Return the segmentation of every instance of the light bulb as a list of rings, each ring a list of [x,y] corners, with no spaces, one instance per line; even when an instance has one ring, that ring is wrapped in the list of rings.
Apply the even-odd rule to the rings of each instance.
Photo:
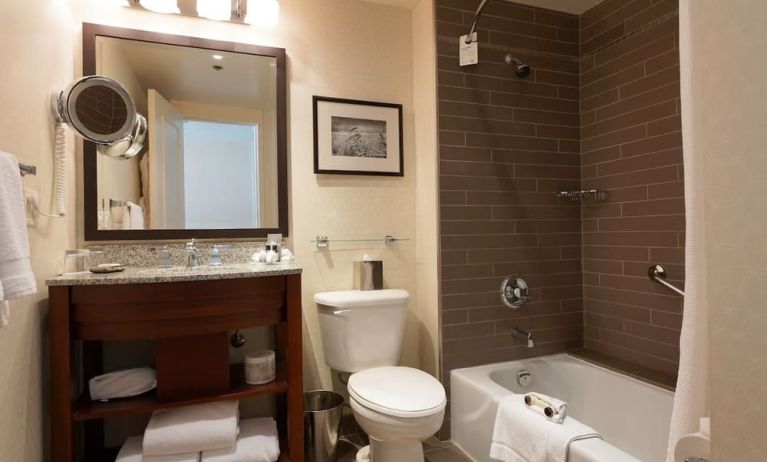
[[[252,0],[248,4],[248,13],[244,22],[255,25],[268,26],[276,26],[279,22],[279,18],[280,8],[278,0]]]
[[[145,8],[154,12],[159,13],[173,13],[177,14],[180,12],[178,7],[177,0],[140,0],[140,4]]]
[[[227,0],[197,0],[197,12],[198,16],[216,20],[227,20],[231,19],[231,2]]]

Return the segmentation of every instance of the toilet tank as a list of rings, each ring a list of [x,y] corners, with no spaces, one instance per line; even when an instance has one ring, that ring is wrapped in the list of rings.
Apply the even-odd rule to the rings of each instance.
[[[325,359],[328,366],[338,371],[351,373],[375,367],[398,365],[403,339],[406,315],[406,306],[409,296],[408,291],[397,289],[365,291],[343,291],[319,293],[314,296],[314,300],[317,305]]]

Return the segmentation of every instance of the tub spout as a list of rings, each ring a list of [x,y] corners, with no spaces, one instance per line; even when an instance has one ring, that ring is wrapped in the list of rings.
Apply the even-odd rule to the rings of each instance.
[[[527,348],[533,348],[534,344],[531,331],[525,331],[515,327],[511,332],[512,337],[518,341],[527,342]]]

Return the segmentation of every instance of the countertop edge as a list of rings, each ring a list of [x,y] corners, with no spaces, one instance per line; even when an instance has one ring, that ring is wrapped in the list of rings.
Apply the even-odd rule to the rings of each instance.
[[[141,274],[136,274],[136,268],[130,268],[123,272],[107,274],[101,274],[87,273],[49,278],[44,281],[47,287],[74,286],[119,285],[132,284],[144,284],[178,282],[208,281],[219,280],[242,279],[291,275],[302,273],[303,269],[297,265],[285,268],[264,268],[256,267],[250,268],[243,265],[243,267],[228,269],[221,272],[202,272],[187,274],[182,272],[163,274],[166,270],[158,268],[155,275],[151,268],[141,269]]]

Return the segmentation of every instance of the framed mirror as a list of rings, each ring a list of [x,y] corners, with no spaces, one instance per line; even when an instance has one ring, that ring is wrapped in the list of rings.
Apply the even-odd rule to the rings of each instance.
[[[146,115],[146,142],[140,153],[129,159],[97,155],[97,144],[84,140],[84,237],[86,241],[149,240],[203,238],[261,238],[272,232],[288,236],[286,73],[286,55],[284,49],[118,28],[92,24],[83,24],[83,75],[101,75],[119,82],[129,92],[139,113]]]

